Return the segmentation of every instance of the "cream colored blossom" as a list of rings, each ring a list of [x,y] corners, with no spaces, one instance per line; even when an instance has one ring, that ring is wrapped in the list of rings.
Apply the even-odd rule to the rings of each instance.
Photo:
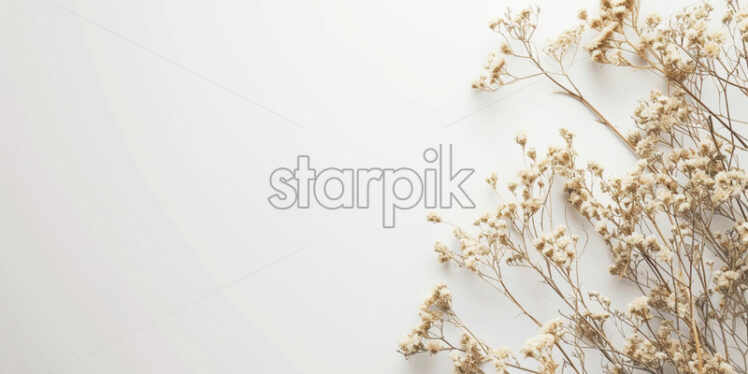
[[[632,301],[629,305],[628,311],[631,317],[640,322],[645,322],[652,318],[648,305],[649,299],[647,296],[640,296]]]

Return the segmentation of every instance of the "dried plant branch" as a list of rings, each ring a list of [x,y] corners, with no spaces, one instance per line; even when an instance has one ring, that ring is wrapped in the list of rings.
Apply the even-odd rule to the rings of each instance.
[[[506,187],[513,199],[501,203],[492,213],[481,216],[470,230],[452,225],[460,247],[452,249],[438,241],[434,247],[440,261],[465,268],[494,289],[540,329],[538,336],[528,339],[520,349],[497,348],[483,341],[458,318],[446,285],[437,285],[421,307],[421,322],[400,342],[399,351],[407,357],[415,354],[449,352],[456,373],[484,373],[491,364],[497,373],[519,372],[542,373],[748,373],[748,194],[748,176],[738,164],[748,149],[742,129],[748,119],[736,118],[748,95],[748,11],[735,0],[727,0],[719,30],[710,30],[713,7],[705,3],[686,9],[665,22],[656,15],[641,16],[638,0],[602,0],[596,16],[580,11],[579,23],[540,50],[532,39],[537,27],[539,8],[531,7],[514,14],[510,11],[490,26],[502,39],[501,55],[491,54],[474,88],[489,91],[535,76],[544,76],[562,92],[584,106],[640,159],[635,168],[623,177],[604,177],[604,169],[595,162],[579,167],[571,132],[561,129],[563,145],[550,147],[541,158],[522,133],[515,138],[529,162]],[[653,72],[668,86],[668,94],[654,91],[640,103],[633,114],[635,131],[625,137],[582,92],[567,71],[581,44],[595,63]],[[585,230],[560,221],[551,194],[557,187],[560,182],[568,204],[590,223],[611,250],[610,273],[636,288],[642,295],[632,300],[613,300],[582,285],[583,272],[578,263],[585,250],[574,231]],[[507,268],[517,268],[534,275],[556,296],[561,306],[558,317],[543,323],[538,315],[522,303],[504,278]],[[507,60],[521,61],[534,70],[522,76],[507,69]],[[486,180],[500,196],[496,174]],[[442,223],[440,216],[430,214],[428,221]],[[456,343],[448,336],[455,332],[462,336]],[[599,367],[591,355],[603,359]],[[612,305],[629,305],[623,311]]]

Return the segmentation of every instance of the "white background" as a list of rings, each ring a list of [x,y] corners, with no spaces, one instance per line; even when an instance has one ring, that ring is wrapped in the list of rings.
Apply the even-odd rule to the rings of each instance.
[[[426,224],[422,207],[399,213],[395,229],[382,229],[380,210],[275,210],[268,204],[270,172],[277,167],[294,167],[297,154],[309,154],[314,168],[425,167],[422,150],[441,144],[454,144],[456,166],[477,169],[465,186],[479,208],[440,211],[453,222],[468,225],[482,212],[491,210],[497,201],[482,179],[492,171],[499,172],[502,186],[521,164],[522,155],[511,139],[523,127],[539,149],[554,141],[559,126],[575,130],[582,159],[597,159],[615,173],[630,167],[634,159],[589,113],[542,82],[527,81],[490,95],[469,89],[488,52],[497,50],[500,42],[486,24],[519,1],[365,0],[272,1],[98,0],[0,0],[0,290],[0,373],[186,373],[227,372],[262,373],[425,373],[450,371],[446,358],[405,360],[395,351],[398,339],[415,323],[418,305],[433,283],[445,280],[453,290],[457,310],[491,342],[516,347],[536,330],[484,285],[456,269],[440,266],[432,252],[432,242],[450,239],[449,227]],[[652,87],[646,74],[604,69],[582,61],[572,71],[589,97],[622,129],[630,128],[632,108]],[[595,6],[596,1],[543,1],[538,42],[574,23],[578,8]],[[606,249],[593,239],[590,246],[590,287],[603,290],[616,289],[617,280],[606,273]],[[530,279],[515,279],[528,303],[550,314],[557,304]],[[682,4],[655,0],[644,7],[667,15]]]

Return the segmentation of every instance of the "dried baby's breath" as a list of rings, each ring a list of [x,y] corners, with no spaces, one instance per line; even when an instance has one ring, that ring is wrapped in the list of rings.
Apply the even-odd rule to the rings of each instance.
[[[490,91],[533,76],[544,76],[570,97],[582,104],[640,160],[625,176],[608,175],[597,161],[578,166],[573,133],[561,129],[561,144],[538,153],[522,132],[514,138],[528,157],[527,164],[507,186],[511,198],[475,221],[473,229],[454,228],[457,249],[438,242],[433,246],[440,261],[463,267],[490,284],[538,328],[538,333],[514,349],[493,346],[477,337],[458,317],[445,284],[437,286],[421,307],[421,321],[401,342],[399,350],[405,355],[448,352],[456,373],[513,372],[548,373],[747,373],[748,365],[748,177],[739,164],[747,149],[743,129],[748,123],[736,117],[737,108],[745,108],[748,92],[748,9],[734,0],[728,0],[721,15],[707,2],[688,8],[665,20],[659,16],[642,14],[637,0],[602,0],[597,11],[580,10],[577,24],[540,48],[533,41],[540,9],[533,7],[506,14],[489,25],[501,38],[500,54],[490,54],[483,74],[475,81],[474,88]],[[654,90],[633,110],[633,132],[624,136],[584,95],[567,71],[580,46],[597,63],[653,72],[666,84],[667,91]],[[551,192],[562,189],[569,205],[587,220],[609,249],[611,275],[639,291],[639,297],[622,301],[619,295],[603,295],[580,283],[581,275],[598,270],[578,266],[586,246],[579,239],[585,227],[568,222],[558,223]],[[510,266],[534,274],[559,300],[558,318],[543,321],[516,297],[517,292],[506,283],[505,273]],[[537,72],[524,75],[512,74],[513,63],[529,63]],[[499,193],[500,178],[493,173],[486,181]],[[431,213],[427,220],[440,223],[442,218]],[[457,342],[448,332],[458,331]]]

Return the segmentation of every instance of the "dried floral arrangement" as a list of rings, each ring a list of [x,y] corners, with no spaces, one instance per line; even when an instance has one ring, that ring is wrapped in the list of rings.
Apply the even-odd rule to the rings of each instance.
[[[571,132],[561,129],[562,146],[550,147],[544,156],[530,147],[522,133],[515,138],[529,162],[506,187],[512,198],[500,203],[493,213],[481,216],[469,230],[454,226],[458,249],[437,242],[434,247],[440,261],[465,268],[494,288],[540,329],[537,336],[530,338],[517,350],[488,344],[459,320],[446,285],[437,285],[420,307],[420,323],[400,341],[399,351],[404,355],[448,353],[455,373],[514,372],[547,373],[746,373],[748,369],[748,203],[748,176],[739,166],[739,159],[745,156],[747,140],[739,133],[748,123],[735,117],[736,108],[745,108],[748,92],[748,7],[742,9],[737,0],[728,0],[720,15],[706,2],[683,10],[666,21],[655,15],[641,15],[638,0],[602,0],[596,16],[580,10],[578,24],[541,49],[533,41],[539,13],[538,7],[508,13],[490,25],[503,41],[500,55],[490,54],[485,71],[473,86],[488,91],[534,76],[543,76],[586,108],[639,158],[635,168],[624,176],[608,176],[597,162],[579,166]],[[584,96],[567,72],[580,46],[598,63],[655,73],[667,87],[666,93],[654,91],[633,112],[634,132],[624,136]],[[581,214],[604,240],[611,254],[610,274],[640,290],[641,297],[624,301],[620,309],[606,296],[585,288],[580,281],[579,257],[585,252],[579,237],[581,229],[554,222],[551,192],[559,183],[568,204]],[[533,273],[563,304],[557,319],[540,320],[519,301],[504,276],[510,267]],[[515,76],[506,61],[525,63],[536,71]],[[486,180],[498,192],[497,178],[494,174]],[[432,213],[427,220],[451,225]]]

